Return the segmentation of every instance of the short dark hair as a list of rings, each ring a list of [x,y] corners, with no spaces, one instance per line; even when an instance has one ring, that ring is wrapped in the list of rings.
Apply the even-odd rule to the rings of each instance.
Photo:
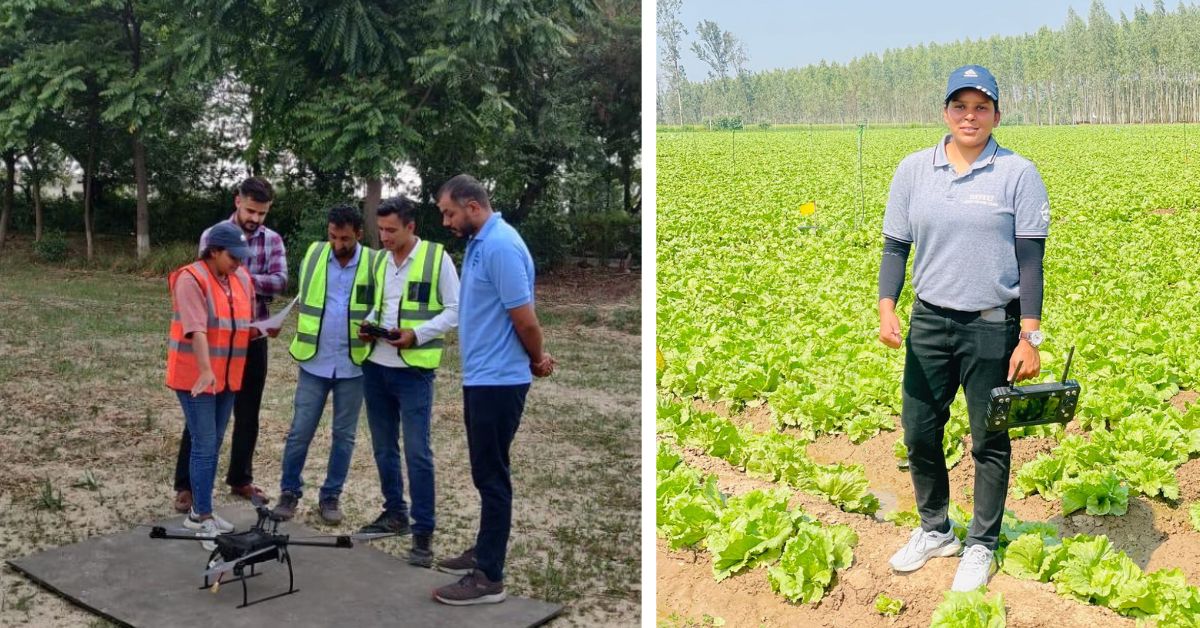
[[[358,209],[350,205],[344,204],[332,206],[328,211],[328,223],[341,228],[350,224],[356,231],[361,229],[363,225],[363,221],[362,216]]]
[[[488,191],[481,182],[472,176],[464,173],[455,176],[447,181],[439,188],[436,198],[440,199],[443,195],[448,195],[452,201],[459,205],[465,205],[470,201],[474,200],[481,206],[485,208],[491,208]]]
[[[264,178],[255,176],[245,179],[239,183],[236,189],[238,196],[250,198],[257,202],[268,203],[274,201],[274,190],[270,183]]]
[[[381,202],[376,211],[376,216],[381,217],[392,215],[396,215],[403,225],[412,224],[415,220],[415,215],[416,205],[412,200],[404,196],[398,196],[385,199]]]

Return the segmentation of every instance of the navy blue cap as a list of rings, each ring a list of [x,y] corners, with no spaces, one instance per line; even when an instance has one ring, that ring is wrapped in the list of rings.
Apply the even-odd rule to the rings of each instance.
[[[967,65],[955,69],[949,76],[944,102],[948,102],[951,96],[956,92],[965,88],[978,89],[998,104],[999,96],[999,89],[995,77],[985,68],[978,65]]]
[[[243,229],[228,221],[224,221],[215,225],[209,230],[207,245],[220,247],[244,263],[250,258],[251,254]]]

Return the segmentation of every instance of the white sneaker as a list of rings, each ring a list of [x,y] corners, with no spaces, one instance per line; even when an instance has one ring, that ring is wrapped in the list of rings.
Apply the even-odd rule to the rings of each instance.
[[[200,520],[194,519],[190,514],[184,518],[183,524],[185,528],[195,531],[195,536],[203,538],[214,538],[221,533],[214,518]],[[212,541],[202,541],[201,545],[205,550],[212,551],[216,549],[216,543]]]
[[[976,544],[968,547],[963,554],[950,590],[957,592],[971,591],[986,585],[990,577],[995,570],[995,564],[992,551],[981,545]]]
[[[214,511],[211,516],[218,533],[224,534],[231,533],[235,530],[235,526],[215,513]],[[188,514],[187,521],[191,521],[194,523],[199,523],[199,516],[193,508]],[[185,526],[188,524],[185,520]]]
[[[896,572],[910,572],[919,569],[931,558],[938,557],[948,557],[957,554],[961,546],[953,531],[953,523],[951,523],[951,530],[945,533],[933,532],[927,532],[919,527],[914,530],[908,542],[890,558],[889,564]]]

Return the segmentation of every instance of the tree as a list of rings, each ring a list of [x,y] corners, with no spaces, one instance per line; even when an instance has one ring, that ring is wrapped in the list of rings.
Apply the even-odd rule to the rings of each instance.
[[[656,11],[657,36],[663,41],[663,58],[661,65],[666,70],[668,88],[675,93],[678,115],[678,124],[683,126],[682,90],[687,81],[684,69],[681,64],[681,46],[683,37],[688,33],[678,17],[683,0],[658,0]]]

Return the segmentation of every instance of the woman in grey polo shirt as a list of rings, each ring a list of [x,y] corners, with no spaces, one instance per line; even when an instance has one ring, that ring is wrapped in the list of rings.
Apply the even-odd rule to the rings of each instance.
[[[944,116],[949,132],[936,146],[909,155],[897,166],[884,218],[884,247],[879,278],[880,342],[900,349],[902,338],[895,305],[903,286],[907,258],[914,245],[913,286],[916,294],[907,338],[903,385],[902,427],[921,525],[889,562],[899,572],[915,571],[931,558],[957,555],[960,548],[948,518],[949,485],[942,443],[950,406],[961,384],[967,400],[975,474],[973,518],[952,589],[965,592],[986,584],[992,572],[1009,479],[1011,450],[1007,431],[989,432],[984,425],[990,390],[1005,383],[1021,363],[1017,379],[1033,378],[1040,372],[1042,261],[1049,220],[1049,204],[1042,179],[1033,163],[998,145],[990,133],[1000,120],[997,83],[988,70],[979,66],[964,66],[951,73],[945,96]]]

